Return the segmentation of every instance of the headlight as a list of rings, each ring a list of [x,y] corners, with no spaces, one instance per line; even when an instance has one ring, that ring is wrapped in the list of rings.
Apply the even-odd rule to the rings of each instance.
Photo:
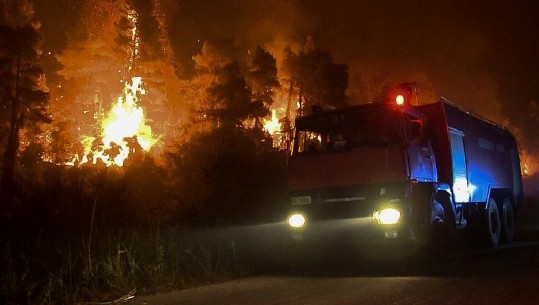
[[[300,228],[304,226],[306,221],[305,217],[301,214],[297,213],[289,216],[288,221],[289,225],[295,228]]]
[[[380,224],[396,224],[399,220],[401,215],[399,210],[392,208],[388,208],[384,209],[378,210],[373,213],[373,219],[379,223]]]

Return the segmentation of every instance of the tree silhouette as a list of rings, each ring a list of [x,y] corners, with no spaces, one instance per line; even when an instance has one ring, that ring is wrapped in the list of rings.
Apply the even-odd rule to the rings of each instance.
[[[209,108],[205,111],[210,117],[218,121],[219,124],[233,124],[239,127],[242,126],[242,122],[246,119],[261,106],[251,103],[251,92],[247,85],[245,78],[242,73],[238,62],[233,62],[221,68],[217,68],[214,74],[214,80],[211,86],[207,89],[208,95],[208,104]]]
[[[273,104],[274,90],[280,86],[277,75],[276,59],[267,51],[259,47],[258,47],[254,53],[249,69],[246,76],[246,79],[252,90],[253,103],[257,105],[258,113],[253,113],[257,118],[261,118],[269,114],[268,108]],[[257,124],[260,122],[258,119]]]
[[[278,87],[276,62],[274,57],[268,52],[261,48],[257,48],[250,63],[246,63],[239,55],[231,39],[223,39],[214,41],[205,41],[201,53],[193,57],[199,71],[198,81],[205,90],[200,102],[199,109],[205,119],[213,122],[214,127],[220,126],[224,124],[239,127],[246,127],[252,125],[245,125],[246,120],[254,121],[256,127],[261,128],[259,123],[261,119],[269,114],[268,108],[273,102],[273,90]]]
[[[286,57],[284,63],[284,71],[288,76],[290,84],[290,91],[297,96],[301,106],[301,110],[310,111],[311,107],[316,106],[334,108],[344,106],[348,104],[346,93],[348,86],[348,69],[347,65],[334,63],[331,55],[326,51],[314,47],[310,39],[303,50],[297,53],[288,48],[286,51]]]
[[[42,37],[39,31],[39,25],[29,22],[23,25],[0,24],[0,82],[2,86],[0,90],[0,107],[2,123],[9,130],[6,136],[2,135],[2,142],[5,146],[3,158],[2,181],[2,190],[7,194],[11,194],[15,191],[16,180],[15,172],[17,160],[17,155],[20,145],[20,132],[25,125],[51,121],[46,109],[49,97],[48,90],[45,84],[44,73],[39,62],[41,53]]]

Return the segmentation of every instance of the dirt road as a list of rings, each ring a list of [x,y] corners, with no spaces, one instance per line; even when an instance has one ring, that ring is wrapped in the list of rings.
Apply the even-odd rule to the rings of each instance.
[[[521,242],[512,247],[494,251],[482,251],[454,257],[447,263],[432,267],[411,266],[389,270],[385,268],[346,272],[344,276],[325,275],[307,276],[276,275],[242,279],[224,283],[144,297],[138,297],[132,300],[130,304],[287,304],[388,304],[395,305],[416,304],[435,305],[448,304],[483,304],[487,305],[504,304],[539,304],[539,243]]]
[[[150,305],[195,304],[262,304],[324,304],[343,305],[347,304],[384,305],[452,305],[472,304],[477,305],[539,304],[539,223],[536,211],[524,211],[522,220],[517,227],[517,241],[511,245],[501,247],[495,250],[469,248],[455,252],[448,261],[442,264],[433,265],[420,261],[407,261],[403,264],[350,264],[350,260],[343,264],[338,256],[332,260],[324,260],[325,264],[314,264],[309,272],[298,272],[285,269],[266,273],[271,275],[241,279],[223,283],[148,296],[137,296],[128,303],[133,305],[146,304]]]

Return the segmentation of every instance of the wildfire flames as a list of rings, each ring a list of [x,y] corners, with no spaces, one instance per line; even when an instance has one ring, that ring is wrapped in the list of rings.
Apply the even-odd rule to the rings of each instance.
[[[126,81],[122,94],[101,123],[100,121],[102,133],[99,137],[87,136],[82,139],[82,143],[84,147],[84,154],[80,161],[78,155],[69,165],[89,163],[96,164],[99,160],[108,166],[114,165],[123,166],[124,162],[128,157],[130,153],[141,149],[145,151],[149,151],[158,139],[153,136],[151,128],[146,122],[143,108],[138,105],[139,98],[146,93],[142,86],[142,77],[133,77],[130,83]]]
[[[538,170],[539,172],[539,162],[535,160],[532,156],[525,151],[521,153],[521,170],[523,175],[526,176],[530,176],[534,175]]]
[[[272,114],[271,119],[266,120],[264,123],[264,128],[270,135],[274,135],[276,133],[281,131],[282,125],[279,120],[277,116],[277,112],[274,108],[271,111]]]
[[[143,86],[142,77],[131,77],[131,82],[126,81],[122,93],[104,116],[99,113],[94,113],[94,129],[96,134],[83,136],[80,140],[83,148],[67,165],[74,166],[87,163],[95,164],[102,163],[108,166],[122,166],[131,153],[142,151],[148,152],[161,137],[166,138],[166,135],[154,136],[151,127],[147,122],[143,108],[139,105],[139,101],[146,92]],[[141,53],[141,37],[139,33],[139,15],[135,9],[131,7],[125,11],[127,20],[125,35],[130,44],[123,60],[127,64],[123,67],[131,74],[137,73],[135,67]],[[282,129],[277,110],[273,109],[271,113],[271,118],[264,120],[263,125],[265,130],[272,136],[274,147],[282,147]],[[170,48],[167,42],[166,33],[161,36],[161,50],[166,53]],[[164,23],[159,14],[155,14],[159,24]],[[158,126],[154,129],[159,130]],[[120,22],[116,21],[115,25]],[[113,18],[121,18],[117,16]]]
[[[107,166],[123,166],[125,161],[131,153],[141,150],[148,152],[154,145],[158,141],[158,137],[153,135],[151,126],[147,124],[143,109],[138,103],[146,92],[142,86],[143,82],[141,77],[132,77],[131,82],[126,82],[121,95],[117,99],[112,108],[101,122],[97,122],[101,133],[97,136],[84,136],[81,141],[83,146],[84,151],[82,157],[78,155],[71,161],[65,164],[73,166],[88,163],[96,164],[100,161]],[[281,147],[280,139],[276,139],[282,131],[282,124],[278,118],[276,109],[271,109],[271,118],[264,120],[264,130],[274,137],[274,147]]]
[[[67,165],[73,165],[89,163],[96,164],[100,161],[107,166],[123,166],[125,161],[131,153],[142,150],[148,152],[158,139],[153,136],[151,127],[147,124],[143,108],[137,104],[142,96],[146,94],[145,90],[142,86],[143,82],[141,77],[136,76],[131,78],[131,82],[126,81],[122,93],[109,111],[101,121],[97,121],[99,136],[84,136],[81,140],[83,147],[83,156],[77,155],[72,161],[67,163]],[[127,18],[130,28],[129,32],[131,48],[128,51],[128,71],[132,71],[139,53],[140,39],[138,32],[138,15],[134,9],[127,9]]]

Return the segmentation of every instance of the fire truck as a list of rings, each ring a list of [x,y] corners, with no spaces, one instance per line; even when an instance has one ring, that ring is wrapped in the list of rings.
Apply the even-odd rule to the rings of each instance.
[[[391,102],[364,104],[341,109],[314,112],[296,120],[293,150],[288,162],[288,179],[291,205],[288,221],[291,240],[300,243],[325,237],[368,236],[367,240],[408,240],[436,251],[447,250],[454,245],[443,247],[458,230],[474,227],[488,247],[496,247],[501,243],[509,243],[514,239],[516,216],[523,194],[519,155],[516,141],[510,132],[501,126],[465,110],[442,96],[438,102],[419,105],[409,105],[409,96],[398,94]]]

